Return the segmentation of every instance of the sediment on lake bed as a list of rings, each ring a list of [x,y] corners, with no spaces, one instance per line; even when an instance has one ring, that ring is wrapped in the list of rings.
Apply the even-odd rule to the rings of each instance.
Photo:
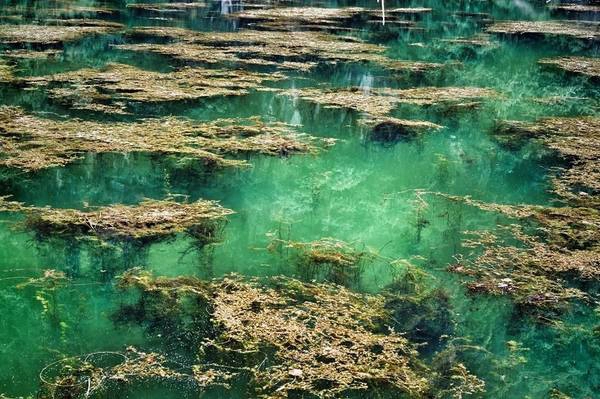
[[[71,119],[49,119],[26,113],[22,109],[14,107],[0,107],[0,132],[1,146],[0,165],[28,171],[34,171],[68,164],[80,158],[87,153],[156,153],[196,159],[200,164],[215,168],[244,166],[246,161],[224,158],[241,153],[251,153],[275,156],[286,156],[299,153],[315,153],[319,146],[319,141],[314,137],[299,133],[295,127],[281,122],[265,121],[258,117],[234,119],[222,119],[209,122],[201,122],[183,118],[169,117],[143,120],[129,123],[123,122],[105,123]]]
[[[127,113],[128,103],[155,103],[203,99],[216,97],[245,95],[252,89],[260,87],[266,82],[282,79],[283,76],[276,73],[266,74],[240,70],[226,70],[191,67],[163,73],[146,70],[124,64],[109,64],[101,69],[83,69],[55,74],[29,78],[24,81],[32,87],[45,88],[51,99],[77,109],[120,114]]]

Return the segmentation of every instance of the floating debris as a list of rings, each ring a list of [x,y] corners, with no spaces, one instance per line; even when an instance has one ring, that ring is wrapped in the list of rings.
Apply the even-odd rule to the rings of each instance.
[[[504,21],[495,23],[486,30],[491,33],[522,37],[537,37],[541,36],[560,37],[567,37],[589,41],[596,41],[600,40],[600,23],[592,22],[558,21]]]
[[[166,73],[143,70],[126,64],[109,64],[101,69],[83,69],[51,75],[29,78],[25,82],[38,87],[47,87],[51,98],[76,109],[113,113],[126,113],[128,103],[153,103],[192,100],[215,97],[246,95],[250,89],[259,88],[264,82],[282,79],[281,75],[275,73],[267,74],[238,70],[228,70],[206,69],[198,67],[182,69]]]
[[[383,296],[357,294],[339,286],[328,284],[309,284],[286,278],[274,278],[263,282],[232,277],[206,282],[190,278],[155,278],[137,269],[124,274],[119,284],[122,289],[135,289],[141,292],[140,302],[125,310],[126,315],[142,312],[144,320],[162,321],[178,327],[178,319],[207,320],[206,332],[213,332],[197,343],[201,362],[194,367],[198,372],[209,373],[213,370],[224,370],[247,374],[251,380],[250,386],[260,397],[271,398],[287,397],[293,393],[307,394],[325,398],[336,397],[352,391],[363,391],[384,385],[399,393],[415,396],[432,396],[452,381],[460,384],[454,373],[446,374],[428,367],[420,360],[414,346],[405,338],[384,326],[388,314]],[[483,383],[464,368],[471,381],[462,388],[483,392]],[[197,308],[178,306],[184,303],[197,304]],[[210,321],[202,316],[207,309],[210,313]],[[175,305],[165,312],[162,307]]]
[[[205,244],[214,242],[218,239],[227,217],[234,212],[213,201],[199,201],[191,203],[181,203],[170,200],[146,200],[135,206],[116,205],[85,210],[30,207],[0,198],[0,211],[9,212],[20,212],[26,214],[25,227],[34,231],[40,238],[49,237],[58,237],[93,238],[105,241],[131,239],[146,243],[170,238],[178,234],[184,233]]]
[[[244,161],[225,159],[222,155],[234,155],[238,153],[256,153],[275,156],[285,156],[297,153],[310,153],[316,151],[313,137],[299,134],[292,126],[278,122],[263,122],[260,118],[222,119],[209,122],[199,122],[187,119],[170,117],[144,120],[131,123],[120,122],[108,123],[85,121],[77,119],[59,120],[38,117],[13,107],[0,107],[0,165],[31,171],[66,165],[80,158],[84,153],[106,153],[113,152],[124,153],[139,152],[178,155],[200,160],[204,165],[213,167],[242,166]]]
[[[83,26],[78,25],[80,22],[64,20],[62,25],[39,25],[31,24],[9,25],[0,25],[0,43],[20,45],[26,44],[45,45],[56,45],[66,42],[78,40],[88,36],[105,34],[114,32],[122,28],[122,25],[103,21],[81,20],[85,22]]]
[[[580,74],[595,78],[600,78],[600,58],[579,57],[573,56],[571,57],[547,58],[538,61],[542,65],[554,67],[571,73]]]
[[[114,46],[124,50],[153,52],[172,57],[181,61],[201,63],[236,63],[250,65],[278,66],[283,69],[310,70],[319,63],[335,63],[340,62],[373,63],[395,72],[423,72],[441,68],[442,64],[414,61],[393,60],[384,55],[385,47],[364,42],[356,38],[309,31],[287,32],[260,31],[246,29],[235,32],[199,32],[178,28],[137,28],[128,33],[132,36],[149,36],[175,40],[173,43],[161,44],[131,44]]]
[[[542,119],[534,123],[511,121],[504,121],[497,126],[495,133],[496,138],[502,142],[512,145],[520,144],[525,140],[537,140],[569,162],[569,166],[558,174],[554,181],[555,191],[564,198],[582,204],[589,204],[598,202],[597,195],[600,191],[600,137],[598,133],[600,129],[600,118],[592,117],[557,117]]]

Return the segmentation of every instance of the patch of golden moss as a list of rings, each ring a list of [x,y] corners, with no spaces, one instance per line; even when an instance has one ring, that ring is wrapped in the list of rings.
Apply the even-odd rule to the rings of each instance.
[[[12,66],[8,65],[7,63],[0,59],[0,83],[6,83],[10,82],[14,80],[13,70]]]
[[[564,3],[556,5],[549,5],[549,9],[554,12],[557,12],[569,14],[575,13],[582,14],[596,14],[600,13],[600,6],[596,5],[588,4],[573,4]]]
[[[514,144],[527,140],[533,140],[538,141],[569,162],[568,167],[559,173],[554,180],[555,189],[558,194],[572,201],[577,201],[581,203],[600,203],[596,198],[600,190],[600,118],[592,117],[556,117],[542,119],[534,123],[511,121],[505,121],[498,124],[495,133],[496,137],[502,142]]]
[[[409,120],[387,117],[375,118],[371,119],[368,117],[359,120],[359,123],[369,128],[371,133],[369,137],[372,141],[381,142],[392,142],[400,140],[413,138],[421,135],[427,132],[438,130],[444,127],[427,121]]]
[[[600,24],[593,22],[557,21],[503,21],[495,23],[486,30],[490,33],[500,34],[519,37],[524,36],[543,36],[566,37],[590,41],[596,41],[600,40]]]
[[[51,75],[29,78],[26,83],[39,87],[47,87],[51,98],[77,109],[116,113],[126,113],[127,103],[150,103],[192,100],[214,97],[245,95],[250,90],[261,86],[264,82],[281,79],[283,77],[275,73],[265,74],[239,70],[221,70],[198,68],[186,68],[166,73],[154,72],[123,64],[110,64],[101,69],[83,69]]]
[[[288,30],[291,26],[306,25],[318,27],[331,26],[341,26],[353,19],[367,12],[365,8],[357,7],[329,8],[314,7],[282,7],[276,8],[253,9],[231,14],[230,17],[263,25],[280,27]]]
[[[474,279],[467,284],[470,291],[512,296],[517,304],[528,310],[552,312],[563,308],[572,300],[588,301],[590,297],[582,289],[576,288],[573,282],[600,281],[600,211],[594,208],[574,207],[551,207],[524,205],[505,205],[476,201],[466,197],[442,195],[446,200],[460,202],[486,211],[498,213],[507,217],[509,221],[500,226],[498,232],[482,231],[466,232],[470,238],[464,241],[465,247],[474,249],[473,253],[450,267],[451,271],[469,276]],[[516,219],[518,224],[511,223]]]
[[[133,10],[163,14],[164,13],[181,13],[195,9],[204,8],[208,5],[204,2],[172,2],[170,3],[131,3],[126,5],[126,9],[133,9]]]
[[[29,24],[11,25],[0,25],[0,43],[7,44],[19,44],[54,45],[81,39],[86,36],[99,35],[115,32],[122,27],[118,24],[108,23],[105,21],[94,23],[89,20],[81,20],[86,22],[82,25],[71,21],[65,20],[62,24],[42,25]]]
[[[147,242],[169,238],[180,233],[184,233],[206,244],[216,240],[228,216],[234,212],[213,201],[199,201],[191,203],[181,203],[170,200],[147,200],[135,206],[116,205],[96,208],[84,211],[72,209],[64,209],[31,207],[2,199],[0,203],[0,211],[20,212],[26,215],[25,227],[34,231],[39,237],[58,236],[81,238],[94,238],[102,240],[133,239]]]
[[[311,88],[287,91],[285,95],[296,97],[330,107],[351,109],[368,115],[371,119],[386,117],[400,104],[409,104],[421,106],[432,106],[453,107],[477,104],[484,99],[497,96],[496,92],[490,89],[470,87],[421,87],[423,88],[400,89],[392,89],[388,88],[364,90],[358,88],[342,89],[323,89]]]
[[[569,57],[547,58],[541,60],[538,62],[542,65],[554,67],[571,73],[580,74],[595,78],[600,78],[600,58],[578,57],[573,56]]]
[[[187,119],[170,117],[144,120],[131,123],[120,122],[108,123],[85,121],[77,119],[61,120],[42,118],[13,107],[0,107],[0,165],[32,171],[69,164],[86,153],[107,153],[112,152],[125,153],[138,152],[168,154],[194,158],[211,167],[241,166],[245,162],[223,158],[223,156],[241,153],[257,153],[275,156],[285,156],[296,153],[310,153],[316,151],[313,137],[297,133],[292,126],[278,122],[264,122],[260,118],[222,119],[209,122],[199,122]]]
[[[151,36],[175,40],[175,43],[161,44],[135,44],[114,46],[125,50],[153,52],[169,56],[182,61],[204,63],[234,62],[239,64],[277,66],[283,69],[310,70],[319,63],[354,62],[374,63],[392,71],[403,72],[423,72],[442,67],[442,64],[413,61],[392,60],[384,55],[385,47],[364,42],[356,38],[309,31],[281,32],[250,30],[246,29],[235,32],[199,32],[176,28],[138,28],[129,33],[133,36]]]
[[[16,49],[14,50],[8,50],[3,53],[4,57],[13,59],[34,60],[53,58],[55,58],[62,54],[62,50],[50,49],[43,50],[23,49]]]
[[[357,294],[339,286],[328,284],[309,284],[290,279],[276,278],[263,282],[232,277],[206,282],[190,278],[156,278],[135,270],[122,275],[120,283],[122,289],[136,289],[141,292],[144,316],[156,321],[162,317],[173,318],[183,311],[182,303],[198,303],[197,310],[188,307],[184,318],[194,318],[195,313],[210,312],[207,330],[214,332],[198,343],[200,359],[194,370],[206,374],[213,370],[225,370],[247,374],[251,380],[250,386],[259,396],[267,398],[283,398],[293,394],[302,394],[325,398],[338,397],[347,393],[385,387],[398,393],[416,397],[434,395],[446,384],[457,388],[461,383],[453,372],[449,376],[430,368],[420,360],[414,347],[406,338],[385,327],[385,320],[389,316],[383,296]],[[463,366],[465,379],[464,390],[483,391],[483,383],[467,372]]]

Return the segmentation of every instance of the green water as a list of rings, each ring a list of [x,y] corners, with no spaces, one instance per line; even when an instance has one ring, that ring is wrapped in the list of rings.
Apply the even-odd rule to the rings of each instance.
[[[31,205],[81,209],[88,205],[135,204],[146,198],[160,199],[175,194],[191,199],[213,199],[236,212],[229,220],[221,243],[199,251],[184,237],[142,248],[125,248],[98,254],[81,244],[57,240],[39,242],[32,234],[13,228],[18,215],[3,215],[0,227],[0,391],[11,397],[31,395],[39,388],[39,370],[65,355],[77,355],[97,351],[120,351],[129,345],[161,352],[181,350],[171,341],[137,326],[114,324],[112,316],[128,296],[114,288],[114,276],[132,266],[142,266],[158,275],[216,277],[233,272],[245,275],[295,275],[284,255],[267,251],[270,236],[305,242],[331,236],[377,252],[390,259],[409,259],[432,276],[428,283],[449,292],[455,336],[486,349],[468,353],[464,359],[469,369],[486,381],[487,398],[545,398],[554,387],[576,398],[600,397],[600,343],[591,331],[598,321],[593,309],[582,306],[563,316],[564,329],[549,328],[519,314],[509,300],[467,295],[459,278],[445,271],[455,255],[466,251],[460,247],[461,231],[494,227],[496,217],[468,207],[430,198],[429,208],[420,211],[416,189],[471,196],[476,199],[507,204],[552,204],[555,200],[550,193],[549,170],[556,165],[543,149],[531,146],[511,151],[496,144],[489,134],[495,120],[598,114],[598,85],[585,79],[540,69],[536,61],[542,57],[577,54],[597,57],[599,49],[574,42],[495,39],[499,47],[492,50],[461,50],[441,42],[443,38],[474,35],[484,28],[475,18],[454,15],[455,11],[487,12],[497,19],[550,19],[541,2],[434,1],[386,3],[388,7],[431,6],[434,12],[419,21],[425,32],[405,32],[375,24],[356,33],[364,39],[387,46],[389,56],[401,59],[463,63],[459,67],[418,77],[400,76],[366,66],[348,65],[324,66],[311,73],[293,74],[276,85],[286,87],[309,87],[321,84],[338,87],[480,86],[498,90],[503,97],[486,102],[479,110],[451,115],[420,107],[401,106],[395,116],[438,123],[445,127],[440,131],[388,146],[370,142],[355,112],[319,107],[309,102],[257,91],[245,96],[140,108],[134,116],[120,119],[177,115],[201,120],[259,115],[275,120],[302,125],[300,130],[311,135],[339,139],[336,145],[316,155],[302,155],[285,158],[250,156],[251,169],[206,175],[188,174],[155,155],[90,155],[67,167],[8,177],[0,181],[0,194]],[[38,75],[103,65],[116,61],[163,72],[174,66],[170,58],[116,51],[109,45],[129,41],[118,33],[67,43],[63,55],[51,60],[19,61],[18,76]],[[111,19],[131,27],[154,25],[177,26],[200,30],[234,30],[239,26],[220,14],[222,3],[209,1],[207,8],[165,22],[126,10],[124,3],[84,1],[83,5],[109,5],[123,12]],[[51,267],[73,275],[70,284],[55,295],[55,321],[45,315],[33,289],[19,289],[17,285]],[[26,91],[6,85],[0,87],[0,103],[37,111],[94,119],[100,116],[74,111],[48,100],[42,91]],[[111,398],[175,398],[200,396],[189,385],[139,385],[105,395]],[[368,268],[352,289],[378,292],[403,271],[379,262]],[[29,20],[45,13],[45,2],[1,1],[0,14],[19,13]],[[229,391],[208,391],[206,397],[247,397],[240,385]],[[546,106],[533,99],[552,96],[586,99]],[[506,344],[513,340],[524,349],[512,353]],[[335,7],[358,4],[327,2],[314,5]],[[428,221],[422,229],[417,226],[420,217]],[[358,5],[377,8],[375,1]]]

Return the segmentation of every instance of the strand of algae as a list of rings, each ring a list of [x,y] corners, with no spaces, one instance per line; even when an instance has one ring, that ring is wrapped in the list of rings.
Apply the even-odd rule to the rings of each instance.
[[[229,167],[244,166],[244,161],[226,159],[222,155],[234,155],[238,153],[256,153],[274,156],[284,156],[297,153],[311,153],[317,150],[314,137],[298,134],[291,125],[278,122],[263,122],[260,118],[222,119],[209,122],[199,122],[182,118],[169,117],[143,120],[130,123],[121,122],[111,123],[92,122],[75,119],[63,120],[41,118],[14,107],[0,107],[0,165],[32,171],[69,164],[86,153],[98,153],[119,152],[124,153],[139,152],[169,154],[194,158],[211,167]]]
[[[143,312],[134,317],[158,322],[166,317],[171,325],[182,326],[170,319],[180,316],[186,319],[202,320],[207,309],[209,313],[207,330],[213,334],[197,342],[200,361],[194,368],[199,375],[222,370],[247,374],[251,380],[251,386],[259,397],[282,398],[297,393],[327,398],[336,397],[352,391],[361,391],[385,386],[410,397],[436,396],[449,389],[459,394],[482,392],[484,383],[472,375],[458,362],[454,363],[449,374],[430,368],[420,359],[414,347],[405,337],[385,328],[385,321],[389,315],[384,297],[380,295],[361,295],[332,284],[309,284],[286,278],[273,278],[266,281],[244,279],[233,276],[219,280],[203,281],[188,277],[168,278],[155,278],[137,269],[123,274],[119,284],[122,289],[135,289],[141,293],[140,303],[127,310],[128,315]],[[198,307],[184,310],[180,304],[189,303],[185,298],[190,298]],[[195,332],[199,325],[192,323]],[[141,302],[148,304],[140,309]]]
[[[62,237],[89,238],[103,240],[117,240],[130,239],[148,242],[166,239],[183,232],[206,244],[217,240],[227,217],[234,212],[213,201],[202,200],[191,203],[181,203],[170,200],[146,200],[135,206],[117,205],[94,208],[90,210],[63,209],[43,207],[32,207],[2,198],[0,202],[0,211],[24,213],[25,217],[24,227],[33,231],[40,237]]]
[[[128,103],[152,103],[190,100],[226,96],[236,96],[248,94],[248,90],[260,87],[264,82],[278,80],[284,77],[275,73],[267,74],[238,70],[223,70],[199,68],[185,68],[166,73],[154,72],[123,64],[109,64],[101,69],[83,69],[51,75],[30,78],[26,80],[27,84],[40,87],[49,87],[48,91],[51,98],[69,104],[72,108],[119,113],[125,113]]]

